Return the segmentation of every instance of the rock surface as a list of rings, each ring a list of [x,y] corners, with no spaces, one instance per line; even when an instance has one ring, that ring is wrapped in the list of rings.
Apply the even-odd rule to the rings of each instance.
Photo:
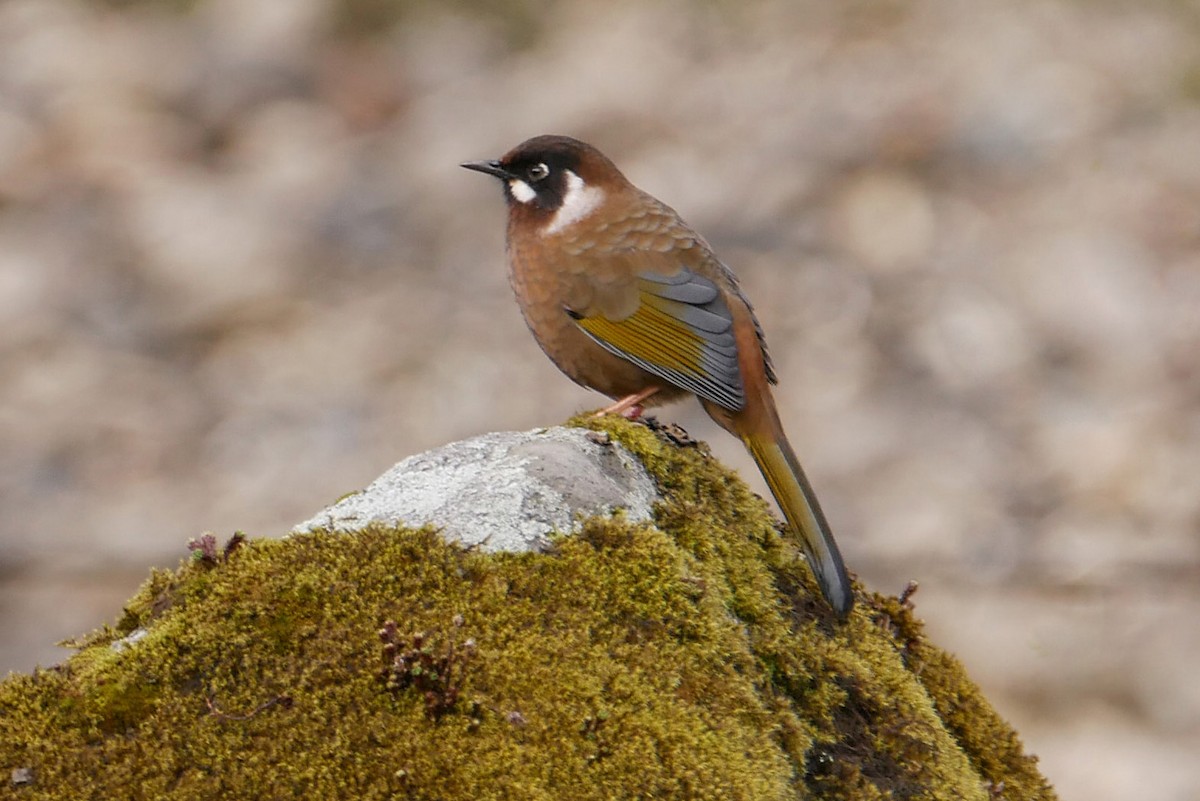
[[[604,434],[575,428],[560,427],[519,432],[489,433],[404,459],[360,492],[351,494],[293,529],[298,532],[320,529],[355,532],[373,524],[415,527],[433,525],[448,540],[487,551],[530,551],[544,547],[548,533],[576,531],[580,518],[622,510],[629,523],[650,520],[653,503],[658,497],[655,485],[640,463],[622,446]]]

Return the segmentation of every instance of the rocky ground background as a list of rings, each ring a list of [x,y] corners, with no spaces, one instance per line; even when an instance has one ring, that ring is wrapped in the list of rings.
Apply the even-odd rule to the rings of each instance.
[[[549,425],[602,401],[559,376],[528,337],[505,284],[499,187],[456,166],[543,132],[569,133],[599,144],[635,182],[678,208],[740,274],[766,328],[781,379],[780,408],[853,567],[870,587],[892,593],[919,579],[918,610],[1023,734],[1065,799],[1200,799],[1200,625],[1200,6],[1166,1],[634,2],[391,3],[379,0],[204,0],[200,2],[0,2],[0,651],[0,672],[60,661],[55,641],[111,620],[151,566],[172,566],[199,533],[277,535],[407,455],[479,432]],[[753,476],[740,447],[686,403],[663,411]]]

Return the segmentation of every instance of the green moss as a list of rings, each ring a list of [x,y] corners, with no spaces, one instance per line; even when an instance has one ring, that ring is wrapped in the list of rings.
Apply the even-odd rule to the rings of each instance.
[[[572,799],[982,798],[1002,782],[1005,799],[1054,798],[1019,743],[953,661],[924,640],[919,625],[895,599],[864,597],[848,622],[839,625],[820,600],[803,560],[777,529],[762,502],[700,447],[676,447],[647,428],[620,420],[580,418],[573,423],[604,431],[640,455],[664,492],[654,526],[595,518],[542,554],[484,554],[445,544],[433,531],[372,529],[353,535],[319,533],[282,540],[254,540],[215,561],[191,560],[175,572],[154,572],[117,624],[76,643],[81,649],[61,667],[7,679],[0,687],[0,770],[31,769],[32,784],[0,787],[0,796],[43,799],[98,797],[161,799],[255,798]],[[379,632],[387,620],[397,621],[392,643],[427,667],[455,671],[447,681],[397,679]],[[136,631],[145,635],[117,650],[110,644]]]

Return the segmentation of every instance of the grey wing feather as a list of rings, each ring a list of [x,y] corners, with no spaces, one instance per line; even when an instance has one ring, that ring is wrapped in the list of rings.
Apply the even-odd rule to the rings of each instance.
[[[715,285],[699,277],[686,269],[675,275],[667,277],[651,273],[643,273],[639,275],[642,280],[657,285],[655,292],[659,297],[699,306],[714,301],[719,295],[719,291]]]
[[[717,264],[724,277],[737,295],[746,305],[751,317],[762,353],[765,374],[769,383],[773,385],[779,383],[765,338],[765,334],[750,302],[741,291],[739,282],[735,273],[718,260]]]
[[[702,343],[698,372],[686,371],[648,361],[627,352],[583,329],[595,341],[609,351],[636,364],[649,372],[690,391],[700,397],[736,412],[744,407],[745,399],[732,316],[717,286],[710,280],[688,270],[684,269],[670,276],[647,272],[638,274],[639,288],[645,304],[683,324]],[[671,353],[677,362],[690,360],[687,354]],[[671,344],[663,342],[662,346],[670,353]]]

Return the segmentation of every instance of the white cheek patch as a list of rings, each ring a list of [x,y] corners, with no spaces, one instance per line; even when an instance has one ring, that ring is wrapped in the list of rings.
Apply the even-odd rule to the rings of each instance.
[[[604,199],[604,192],[598,188],[587,186],[579,176],[570,170],[565,170],[566,191],[561,205],[543,231],[544,235],[555,234],[587,216],[600,206]]]
[[[537,197],[536,193],[525,181],[518,179],[511,179],[509,182],[509,188],[512,195],[516,200],[522,203],[530,203]]]

